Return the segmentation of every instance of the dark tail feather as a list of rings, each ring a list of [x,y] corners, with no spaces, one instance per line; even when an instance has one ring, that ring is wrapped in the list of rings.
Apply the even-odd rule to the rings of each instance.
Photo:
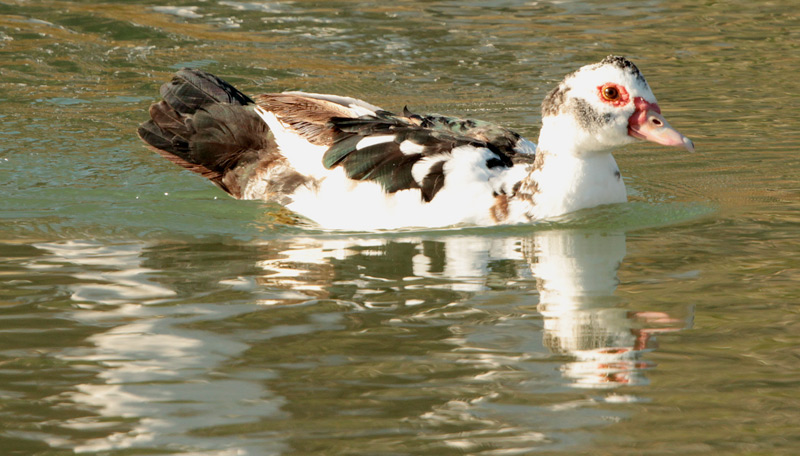
[[[182,69],[167,83],[161,86],[162,101],[151,105],[149,112],[151,119],[141,124],[138,130],[139,137],[158,153],[172,162],[208,178],[225,191],[236,197],[241,197],[243,173],[248,172],[253,167],[247,166],[258,160],[260,154],[274,150],[274,141],[268,127],[248,105],[255,103],[251,99],[220,78],[200,70]]]
[[[150,105],[149,113],[151,120],[141,124],[138,131],[140,138],[153,147],[183,156],[189,152],[189,139],[191,132],[185,122],[186,118],[177,113],[173,108],[164,101]]]
[[[211,74],[201,70],[184,68],[176,73],[172,80],[162,86],[160,92],[163,99],[179,113],[192,113],[205,105],[213,103],[225,103],[243,105],[254,104],[253,100],[223,80]]]

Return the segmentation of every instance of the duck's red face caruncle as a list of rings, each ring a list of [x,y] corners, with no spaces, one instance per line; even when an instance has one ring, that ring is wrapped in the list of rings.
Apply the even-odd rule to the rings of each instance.
[[[635,138],[651,141],[662,145],[683,147],[693,153],[694,147],[692,141],[670,126],[661,113],[660,107],[654,102],[649,102],[642,97],[636,97],[632,100],[627,90],[624,86],[614,83],[606,83],[597,88],[599,97],[602,102],[618,108],[622,108],[632,102],[635,109],[628,122],[628,135]]]
[[[626,88],[619,84],[609,82],[597,87],[598,96],[602,102],[618,108],[624,107],[633,102],[635,109],[628,122],[628,135],[635,138],[651,141],[662,145],[683,147],[692,153],[694,149],[693,142],[669,125],[662,115],[658,104],[649,102],[642,97],[636,97],[632,100]]]
[[[663,145],[684,147],[690,152],[694,152],[694,146],[692,141],[672,127],[661,114],[661,110],[657,103],[651,103],[640,97],[635,97],[633,101],[635,108],[633,115],[629,118],[628,129],[628,134],[633,137],[650,141]]]

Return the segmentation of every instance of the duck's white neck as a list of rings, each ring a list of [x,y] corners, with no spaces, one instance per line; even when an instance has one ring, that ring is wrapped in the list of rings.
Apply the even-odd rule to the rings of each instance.
[[[540,133],[536,164],[527,179],[531,190],[529,216],[534,219],[548,218],[591,207],[627,201],[625,186],[618,167],[609,150],[599,146],[593,136],[581,128],[575,128],[574,122],[565,116],[556,116],[543,119],[543,126]]]
[[[602,147],[594,136],[584,128],[579,125],[576,118],[570,115],[563,114],[556,116],[547,116],[542,119],[542,125],[538,141],[538,150],[544,150],[553,154],[582,156],[599,152],[607,152],[606,148]]]

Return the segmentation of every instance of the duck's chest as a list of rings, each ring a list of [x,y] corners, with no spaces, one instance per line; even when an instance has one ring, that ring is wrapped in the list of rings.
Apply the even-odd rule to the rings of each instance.
[[[611,153],[583,158],[571,156],[561,157],[547,157],[539,168],[532,172],[531,177],[536,184],[536,192],[533,196],[532,218],[546,218],[604,204],[618,203],[627,201],[626,189],[620,171]]]

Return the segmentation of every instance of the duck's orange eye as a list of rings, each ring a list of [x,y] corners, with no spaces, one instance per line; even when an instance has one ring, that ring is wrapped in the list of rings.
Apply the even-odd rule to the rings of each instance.
[[[612,86],[605,86],[602,91],[603,98],[608,101],[614,101],[618,100],[620,95],[619,91],[616,87]]]
[[[614,83],[607,83],[601,86],[598,86],[598,93],[601,101],[608,103],[616,107],[620,107],[628,104],[630,97],[625,87]]]

